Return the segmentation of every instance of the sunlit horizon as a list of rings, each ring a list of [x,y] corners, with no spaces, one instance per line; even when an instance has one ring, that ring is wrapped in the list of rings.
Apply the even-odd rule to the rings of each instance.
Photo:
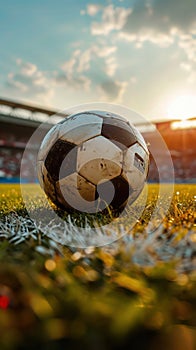
[[[196,96],[195,96],[192,94],[182,94],[184,95],[179,95],[175,98],[172,100],[170,102],[168,106],[167,113],[167,117],[171,119],[176,120],[174,119],[185,121],[188,119],[196,117]]]

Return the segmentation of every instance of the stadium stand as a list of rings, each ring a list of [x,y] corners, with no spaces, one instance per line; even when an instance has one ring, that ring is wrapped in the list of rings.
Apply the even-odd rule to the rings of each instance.
[[[195,118],[193,118],[189,120],[190,122],[190,127],[173,129],[172,126],[173,122],[162,122],[156,123],[156,127],[159,132],[163,138],[170,152],[174,167],[175,177],[175,181],[178,183],[182,182],[195,183],[196,181],[196,154],[195,143],[196,139],[195,126]],[[156,138],[156,133],[143,133],[144,137],[149,144],[149,150],[156,149],[157,155],[161,160],[161,167],[159,167],[159,171],[161,171],[163,179],[167,182],[171,179],[171,169],[167,166],[164,154],[161,154],[158,145],[158,141],[154,138]],[[158,176],[155,161],[151,158],[151,164],[149,174],[149,181],[157,181]]]
[[[65,114],[55,111],[3,99],[0,99],[0,177],[0,182],[20,182],[20,164],[25,147],[29,139],[36,129],[44,120],[52,125],[52,116],[56,116],[60,118],[65,117]],[[170,152],[173,161],[175,173],[175,182],[187,182],[196,183],[196,177],[195,124],[195,118],[190,120],[190,127],[179,123],[178,128],[174,121],[167,121],[154,123],[155,127],[159,132],[163,138]],[[154,158],[158,157],[161,159],[161,166],[159,166],[159,172],[161,172],[163,180],[168,183],[171,179],[171,170],[168,166],[164,155],[159,151],[159,142],[157,138],[157,133],[144,128],[142,133],[149,147],[150,155],[149,182],[158,182],[159,176],[155,160],[152,156],[151,151],[154,155]],[[28,159],[23,159],[23,168],[21,176],[23,180],[28,179],[35,181],[35,179],[31,179],[29,165],[35,151],[32,149],[28,154]],[[155,154],[154,150],[156,150],[156,157]]]

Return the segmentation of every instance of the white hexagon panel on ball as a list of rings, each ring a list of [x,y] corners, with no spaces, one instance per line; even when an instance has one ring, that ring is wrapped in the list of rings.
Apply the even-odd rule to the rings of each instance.
[[[117,176],[120,175],[122,168],[123,154],[122,150],[109,140],[102,136],[99,136],[85,142],[78,148],[77,161],[77,171],[86,179],[94,184],[98,184],[100,181],[112,179]]]
[[[81,113],[73,116],[70,116],[67,120],[66,118],[63,124],[63,121],[60,128],[59,137],[63,140],[67,140],[65,141],[73,143],[77,145],[78,145],[84,141],[85,141],[94,137],[101,134],[102,122],[103,122],[102,118],[90,113],[89,114],[85,113],[85,114]]]
[[[81,176],[76,172],[75,172],[56,182],[56,187],[57,201],[62,205],[68,209],[74,209],[78,211],[85,212],[94,213],[95,211],[96,191],[96,187]]]
[[[127,119],[126,119],[118,114],[112,113],[107,111],[103,111],[96,110],[92,111],[91,112],[91,113],[97,116],[102,117],[102,118],[107,120],[108,119],[118,120],[122,121],[126,123],[128,123]]]
[[[135,143],[135,144],[129,147],[124,156],[123,173],[127,178],[130,185],[133,189],[134,190],[138,190],[143,187],[144,183],[145,182],[148,170],[148,161],[149,157],[148,153],[144,150],[142,146],[137,143]]]

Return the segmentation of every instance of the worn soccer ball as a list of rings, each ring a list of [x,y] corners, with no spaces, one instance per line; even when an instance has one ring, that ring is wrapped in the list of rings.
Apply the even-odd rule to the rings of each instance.
[[[40,184],[46,194],[57,207],[69,212],[75,211],[84,213],[92,213],[103,212],[109,209],[120,213],[128,203],[133,203],[139,195],[143,188],[147,176],[149,163],[149,153],[145,142],[139,131],[122,116],[104,111],[88,111],[71,115],[59,123],[52,127],[43,140],[38,155],[37,170]]]

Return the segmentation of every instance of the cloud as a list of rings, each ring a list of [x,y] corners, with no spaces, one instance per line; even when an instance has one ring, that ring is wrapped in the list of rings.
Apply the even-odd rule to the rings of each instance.
[[[114,76],[115,73],[118,66],[118,65],[115,58],[113,57],[108,57],[107,59],[106,57],[105,64],[105,70],[106,74],[110,77]]]
[[[136,3],[132,12],[128,16],[125,24],[120,32],[118,37],[125,40],[135,42],[137,46],[142,46],[143,43],[148,41],[161,47],[165,47],[177,42],[178,46],[183,49],[190,60],[196,60],[196,40],[195,36],[196,32],[196,4],[195,0],[189,0],[185,1],[181,0],[177,2],[174,0],[154,0],[146,6],[145,1],[143,0]]]
[[[87,49],[83,51],[78,49],[74,51],[70,60],[64,62],[61,68],[65,72],[66,76],[70,78],[74,76],[75,74],[79,75],[89,71],[93,65],[93,69],[95,69],[95,61],[100,58],[101,62],[101,66],[103,71],[110,76],[114,75],[117,67],[116,58],[112,55],[116,52],[117,48],[116,46],[98,45],[94,44]],[[96,69],[97,71],[97,66]]]
[[[8,75],[6,84],[9,91],[13,91],[17,98],[21,97],[33,100],[42,103],[51,104],[51,97],[56,98],[58,94],[63,94],[66,90],[66,96],[69,96],[68,99],[72,96],[87,96],[96,98],[107,101],[119,102],[121,101],[127,86],[126,82],[116,78],[115,75],[118,67],[116,54],[117,50],[117,46],[113,44],[107,44],[106,40],[101,38],[95,41],[88,47],[83,50],[81,45],[79,48],[73,46],[71,56],[65,61],[54,71],[43,71],[35,64],[31,62],[27,62],[21,59],[17,59],[16,64],[16,68]],[[122,25],[123,21],[119,25],[119,20],[123,18],[122,12],[120,16],[120,10],[116,11],[113,6],[109,6],[110,9],[114,9],[114,13],[119,15],[116,26]]]
[[[92,53],[99,58],[101,58],[103,61],[103,71],[110,77],[114,76],[114,75],[116,72],[118,65],[116,59],[116,58],[113,54],[117,51],[117,47],[115,46],[101,46],[95,45],[93,46],[92,47]]]
[[[38,69],[36,65],[30,62],[26,62],[20,59],[17,59],[15,72],[10,72],[7,77],[6,86],[5,88],[10,95],[10,92],[14,93],[17,98],[21,99],[21,98],[30,100],[38,102],[42,104],[51,104],[51,98],[55,97],[55,95],[64,91],[64,88],[66,88],[67,94],[71,94],[83,91],[89,91],[91,83],[91,79],[82,73],[77,71],[83,71],[82,65],[85,65],[83,57],[81,62],[82,54],[80,50],[75,50],[72,55],[71,59],[63,63],[61,67],[56,71],[44,72]]]
[[[190,61],[192,61],[196,63],[196,32],[195,35],[192,36],[191,34],[183,35],[181,35],[179,43],[179,47],[183,49],[186,53],[187,57]]]
[[[114,31],[117,31],[116,38],[135,43],[136,48],[141,48],[146,41],[160,47],[168,47],[177,42],[179,48],[183,49],[189,60],[196,61],[196,1],[194,0],[163,0],[141,0],[135,2],[132,8],[116,7],[114,5],[110,5],[101,8],[102,14],[100,21],[92,21],[91,26],[91,35],[97,35],[107,36]]]
[[[87,14],[91,15],[89,16],[94,16],[98,13],[100,9],[100,5],[96,4],[88,4],[87,7]]]
[[[64,72],[65,72],[67,76],[71,76],[76,73],[74,72],[82,73],[89,70],[90,66],[91,58],[92,54],[92,50],[90,49],[85,50],[83,51],[78,49],[74,51],[70,60],[64,62],[61,67]]]
[[[93,22],[91,27],[91,31],[92,35],[102,35],[106,36],[107,35],[111,32],[115,30],[119,30],[122,29],[125,24],[126,24],[127,18],[131,13],[132,12],[131,8],[125,9],[127,8],[121,7],[114,7],[114,5],[108,5],[102,9],[102,17],[101,22]]]
[[[34,74],[37,70],[37,69],[36,65],[29,62],[26,62],[22,61],[19,57],[16,61],[16,62],[21,68],[21,73],[26,76],[33,76]]]
[[[9,73],[7,78],[6,85],[8,89],[13,91],[21,97],[21,92],[24,97],[35,97],[43,103],[43,101],[47,103],[49,99],[53,96],[54,91],[51,83],[51,79],[46,73],[39,70],[37,66],[30,62],[26,62],[20,59],[17,59],[16,62],[18,70],[15,73],[11,72]]]
[[[188,72],[192,70],[192,68],[190,64],[186,62],[182,62],[181,64],[180,62],[180,66],[183,70]]]
[[[61,72],[56,75],[56,82],[57,86],[61,85],[66,85],[67,88],[74,90],[81,90],[88,91],[90,87],[91,83],[91,80],[87,77],[84,75],[77,75],[71,76],[67,75],[64,73]]]
[[[81,51],[78,49],[74,51],[71,59],[67,61],[66,61],[62,64],[61,69],[66,72],[67,75],[70,76],[73,74],[75,65],[76,65],[78,56],[80,55]]]
[[[93,45],[92,48],[92,52],[99,57],[107,57],[114,53],[115,51],[116,53],[117,47],[115,46],[100,46],[102,47],[95,45]]]
[[[62,68],[63,72],[57,75],[57,84],[65,84],[70,87],[77,89],[89,90],[90,87],[100,95],[102,99],[107,100],[111,100],[120,101],[126,87],[124,82],[119,82],[118,80],[112,79],[114,76],[118,67],[116,59],[115,54],[117,47],[112,45],[99,44],[97,43],[92,45],[84,51],[80,50],[73,51],[71,58],[67,61],[63,63]]]
[[[8,79],[6,83],[7,86],[12,89],[16,89],[20,91],[21,92],[26,92],[28,89],[26,85],[25,83],[24,85],[24,83],[20,81],[20,77],[19,75],[19,80],[16,78],[18,78],[17,74],[9,73],[8,75]]]
[[[82,50],[78,49],[74,51],[70,60],[64,62],[61,67],[64,72],[68,75],[70,76],[74,74],[75,70],[76,71],[79,73],[85,72],[85,71],[89,70],[90,66],[91,57],[92,53],[92,50],[90,49],[84,50],[82,53]]]
[[[164,48],[169,46],[174,43],[174,37],[173,37],[170,35],[162,33],[155,32],[151,29],[150,28],[147,30],[138,32],[137,34],[132,33],[130,34],[127,32],[123,32],[123,31],[118,34],[118,38],[120,39],[124,39],[125,41],[134,42],[135,42],[136,49],[137,48],[141,48],[145,42],[148,42],[159,46]]]
[[[98,86],[98,90],[101,96],[101,99],[107,101],[119,103],[121,102],[127,86],[127,82],[114,81],[114,80],[109,79],[104,81]]]
[[[151,5],[146,6],[146,1],[142,0],[137,2],[136,3],[131,14],[128,15],[127,20],[123,28],[123,31],[131,33],[135,33],[143,31],[150,29],[155,31],[155,30],[159,33],[170,33],[172,28],[177,28],[184,32],[190,31],[195,25],[195,15],[196,5],[195,0],[189,0],[185,1],[179,0],[177,3],[176,0],[157,0],[151,1]]]
[[[57,85],[65,85],[69,88],[74,89],[81,89],[88,90],[91,84],[91,80],[83,74],[84,72],[88,71],[90,67],[91,55],[91,50],[88,49],[83,51],[79,49],[76,49],[72,54],[72,58],[71,56],[70,60],[64,62],[61,67],[61,71],[56,74],[56,81]]]
[[[78,56],[78,61],[77,72],[80,73],[84,72],[89,70],[90,66],[91,59],[92,55],[92,53],[91,49],[87,49]]]

